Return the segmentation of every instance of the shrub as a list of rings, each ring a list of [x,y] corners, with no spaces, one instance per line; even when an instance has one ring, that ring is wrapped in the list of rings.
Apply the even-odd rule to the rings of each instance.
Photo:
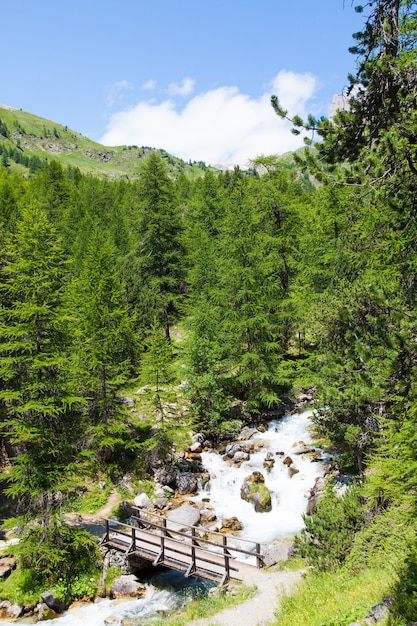
[[[345,559],[352,547],[355,533],[364,525],[363,507],[359,497],[358,487],[352,486],[343,497],[337,497],[330,489],[319,504],[315,513],[309,516],[304,516],[305,529],[295,538],[294,544],[295,552],[306,559],[309,564],[320,570],[336,569]]]

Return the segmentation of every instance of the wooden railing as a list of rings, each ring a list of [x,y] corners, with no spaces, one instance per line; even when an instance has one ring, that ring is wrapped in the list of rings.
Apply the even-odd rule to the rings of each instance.
[[[174,521],[167,521],[165,517],[135,508],[134,525],[107,519],[105,521],[105,534],[101,543],[130,554],[134,553],[156,565],[161,565],[184,572],[186,576],[197,576],[214,580],[221,579],[223,583],[231,577],[239,578],[239,569],[237,559],[239,555],[253,557],[258,568],[264,565],[259,543],[255,543],[255,550],[244,547],[254,543],[244,539],[229,536],[213,531],[207,531],[201,527],[187,526]],[[207,535],[213,538],[208,540]]]

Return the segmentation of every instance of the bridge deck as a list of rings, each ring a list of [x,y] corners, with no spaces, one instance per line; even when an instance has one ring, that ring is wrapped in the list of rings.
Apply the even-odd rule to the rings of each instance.
[[[202,528],[190,526],[181,526],[180,531],[167,526],[166,519],[155,514],[144,514],[138,509],[138,514],[135,518],[136,526],[106,519],[106,532],[100,544],[130,554],[134,554],[150,562],[154,565],[161,565],[182,572],[187,576],[193,576],[224,584],[230,578],[243,579],[245,570],[250,566],[262,567],[262,557],[259,544],[255,544],[255,549],[246,549],[237,544],[253,545],[254,543],[217,533],[209,533],[214,540],[210,540],[198,535]],[[252,557],[253,563],[237,561],[237,556]]]

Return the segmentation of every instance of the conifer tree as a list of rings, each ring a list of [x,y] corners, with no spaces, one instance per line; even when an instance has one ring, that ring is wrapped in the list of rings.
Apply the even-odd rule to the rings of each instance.
[[[74,470],[77,443],[80,435],[80,399],[72,393],[66,374],[68,342],[66,327],[68,315],[62,305],[62,295],[67,273],[63,252],[55,231],[43,211],[34,204],[24,208],[14,234],[10,235],[3,256],[1,294],[2,306],[0,316],[0,377],[3,382],[0,397],[4,404],[6,415],[3,425],[3,431],[19,451],[14,460],[8,477],[9,485],[8,492],[19,501],[19,509],[24,515],[41,518],[47,527],[54,514],[62,505],[61,497],[68,493],[68,478]]]
[[[137,342],[133,331],[126,298],[126,293],[117,268],[117,257],[115,247],[105,234],[97,229],[91,234],[79,276],[74,277],[71,285],[69,299],[74,311],[74,318],[72,327],[73,337],[73,353],[72,360],[74,377],[86,400],[90,426],[86,433],[88,437],[88,447],[96,450],[100,458],[110,457],[118,444],[123,445],[122,408],[120,401],[120,390],[135,371]]]
[[[183,288],[183,252],[180,235],[182,228],[173,181],[169,178],[165,164],[158,153],[154,152],[145,160],[137,188],[138,215],[135,224],[137,231],[137,247],[127,260],[125,272],[132,284],[128,289],[135,298],[135,308],[139,317],[142,316],[144,326],[150,328],[156,316],[169,339],[172,322],[178,312]]]

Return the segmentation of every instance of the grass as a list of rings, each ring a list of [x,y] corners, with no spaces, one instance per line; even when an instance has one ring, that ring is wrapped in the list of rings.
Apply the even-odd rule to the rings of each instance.
[[[394,572],[390,567],[368,569],[355,576],[345,568],[335,572],[317,573],[309,572],[299,586],[296,593],[282,599],[280,611],[276,615],[276,626],[293,626],[298,623],[307,626],[347,626],[356,620],[362,619],[370,613],[371,607],[383,601],[386,596],[390,595],[394,578]]]
[[[210,617],[217,614],[224,609],[238,605],[250,598],[256,592],[256,587],[249,587],[238,585],[234,585],[233,587],[224,589],[218,588],[210,592],[205,592],[192,598],[182,609],[178,610],[171,614],[160,617],[152,618],[144,623],[154,626],[183,626],[198,619]]]

